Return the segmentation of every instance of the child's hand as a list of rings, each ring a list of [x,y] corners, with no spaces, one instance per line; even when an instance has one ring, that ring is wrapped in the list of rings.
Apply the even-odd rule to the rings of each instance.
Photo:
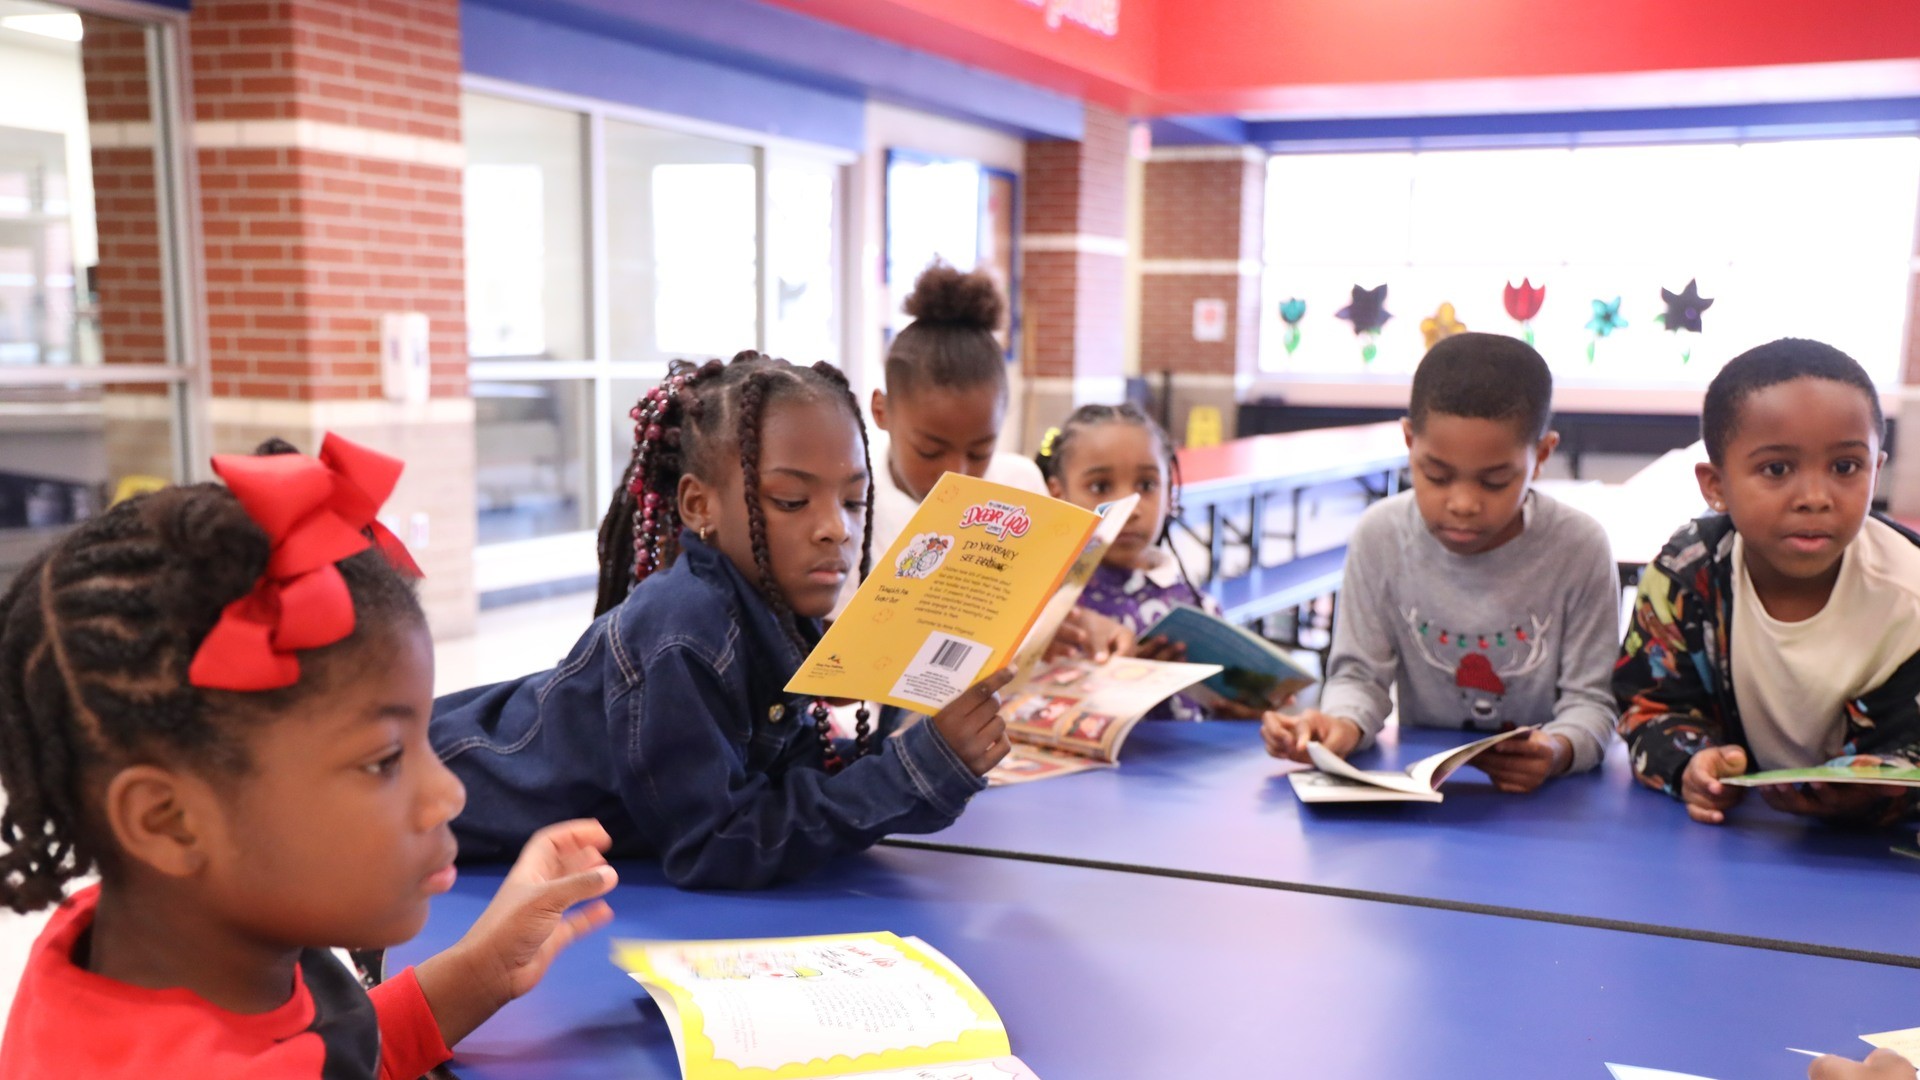
[[[1722,785],[1719,778],[1742,775],[1747,771],[1748,763],[1746,752],[1738,746],[1712,746],[1698,752],[1689,760],[1682,777],[1682,798],[1692,819],[1699,822],[1715,824],[1724,823],[1725,811],[1740,803],[1746,789]]]
[[[1538,789],[1545,781],[1566,772],[1573,759],[1573,745],[1566,736],[1550,735],[1534,728],[1526,736],[1511,738],[1488,748],[1471,759],[1471,763],[1489,776],[1497,790],[1509,793],[1526,793]]]
[[[459,943],[421,964],[415,972],[448,1046],[452,1046],[506,1003],[525,994],[540,982],[558,951],[611,920],[613,911],[599,898],[609,892],[619,880],[603,854],[612,842],[604,828],[594,820],[574,820],[546,827],[532,836],[485,911]],[[595,901],[574,911],[568,909],[587,901]]]
[[[1352,721],[1310,709],[1295,715],[1273,712],[1266,713],[1262,721],[1262,735],[1270,756],[1310,763],[1307,747],[1308,741],[1318,742],[1339,756],[1346,757],[1361,741],[1361,729]]]
[[[1186,644],[1160,636],[1155,636],[1137,642],[1130,654],[1138,658],[1158,661],[1181,662],[1185,660],[1187,652]]]
[[[1069,613],[1046,650],[1044,658],[1050,660],[1062,657],[1089,657],[1096,663],[1103,663],[1111,657],[1131,655],[1136,647],[1135,635],[1120,622],[1082,607],[1076,607]]]
[[[999,713],[1002,703],[998,692],[1013,680],[1014,670],[1007,668],[993,674],[974,685],[936,714],[931,721],[949,747],[976,776],[983,776],[1004,758],[1010,750],[1005,724]]]
[[[1887,810],[1888,800],[1901,798],[1909,790],[1897,786],[1865,784],[1828,784],[1816,782],[1806,785],[1770,785],[1759,789],[1762,798],[1772,808],[1786,813],[1830,819],[1862,821],[1872,819]]]
[[[1809,1080],[1915,1080],[1916,1073],[1915,1066],[1895,1052],[1883,1048],[1874,1050],[1863,1062],[1856,1062],[1834,1055],[1825,1055],[1815,1060],[1809,1067]]]

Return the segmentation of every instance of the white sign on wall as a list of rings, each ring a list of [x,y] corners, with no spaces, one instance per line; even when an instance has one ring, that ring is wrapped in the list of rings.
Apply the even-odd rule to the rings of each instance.
[[[1019,0],[1031,7],[1043,9],[1048,29],[1057,31],[1063,22],[1073,23],[1108,37],[1117,37],[1121,0]]]
[[[1226,338],[1228,311],[1228,301],[1221,298],[1195,299],[1193,314],[1193,339],[1198,342],[1223,342]]]

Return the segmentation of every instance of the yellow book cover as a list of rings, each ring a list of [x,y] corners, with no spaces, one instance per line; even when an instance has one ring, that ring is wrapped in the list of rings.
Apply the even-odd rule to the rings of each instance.
[[[902,532],[785,688],[790,692],[834,698],[876,701],[931,715],[983,677],[1006,665],[1082,552],[1100,519],[1091,511],[1046,496],[949,472],[939,481]]]
[[[895,1074],[894,1070],[962,1063],[1005,1065],[977,1075],[1031,1077],[1012,1055],[1005,1028],[990,1002],[956,965],[925,942],[881,932],[799,938],[703,941],[616,941],[612,959],[645,988],[666,1017],[686,1080],[778,1080]]]

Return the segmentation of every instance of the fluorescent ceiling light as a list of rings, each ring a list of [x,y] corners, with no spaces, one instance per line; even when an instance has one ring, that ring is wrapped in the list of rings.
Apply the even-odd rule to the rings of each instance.
[[[84,36],[79,14],[67,13],[40,14],[16,15],[0,17],[0,28],[34,34],[70,42],[80,42]]]

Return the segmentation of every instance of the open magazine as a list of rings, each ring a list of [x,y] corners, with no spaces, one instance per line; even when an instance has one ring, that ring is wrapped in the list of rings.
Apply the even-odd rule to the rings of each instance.
[[[1082,562],[1101,517],[1091,511],[1035,493],[949,472],[940,480],[787,685],[787,692],[830,698],[877,701],[931,716],[978,680],[1009,664],[1047,616],[1056,630],[1072,601],[1054,617],[1060,591]]]
[[[1139,636],[1143,640],[1160,637],[1186,645],[1185,657],[1188,662],[1220,665],[1221,672],[1205,681],[1205,689],[1221,698],[1262,709],[1279,709],[1297,692],[1315,683],[1315,677],[1295,663],[1286,653],[1257,634],[1193,607],[1176,606]]]
[[[1720,778],[1722,784],[1739,787],[1756,787],[1813,782],[1835,784],[1869,784],[1920,788],[1920,769],[1902,765],[1860,764],[1856,765],[1823,765],[1811,767],[1765,771],[1738,776]]]
[[[1165,699],[1220,672],[1217,665],[1116,658],[1100,664],[1078,659],[1061,659],[1029,669],[1003,694],[1006,703],[1002,711],[1012,745],[1009,755],[986,776],[990,785],[1014,784],[1114,766],[1126,737],[1148,711]]]
[[[1415,801],[1439,803],[1444,799],[1438,788],[1459,768],[1481,752],[1501,741],[1526,734],[1532,728],[1522,727],[1484,738],[1419,760],[1400,772],[1360,770],[1316,741],[1308,744],[1308,753],[1317,770],[1289,773],[1289,781],[1298,797],[1306,803]]]
[[[704,941],[615,941],[613,960],[643,986],[666,1018],[685,1080],[794,1080],[847,1077],[865,1080],[1038,1080],[1024,1064],[1012,1056],[1007,1033],[991,1003],[957,965],[922,940],[877,932],[800,938]]]

